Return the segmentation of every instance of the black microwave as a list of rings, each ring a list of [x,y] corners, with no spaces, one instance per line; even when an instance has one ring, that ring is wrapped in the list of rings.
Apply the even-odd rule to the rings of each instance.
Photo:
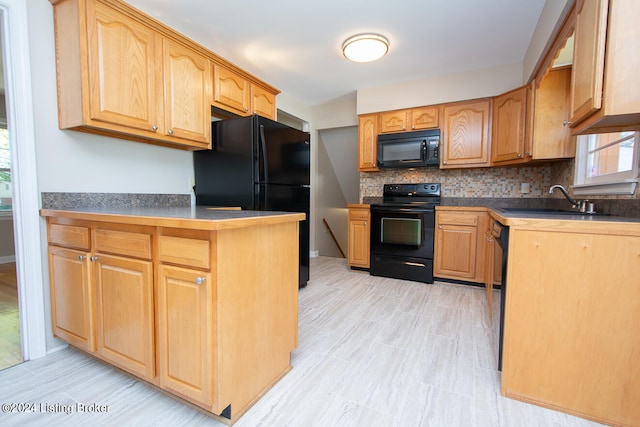
[[[440,131],[439,129],[378,135],[377,146],[377,163],[379,168],[409,168],[433,166],[439,166],[439,153]]]

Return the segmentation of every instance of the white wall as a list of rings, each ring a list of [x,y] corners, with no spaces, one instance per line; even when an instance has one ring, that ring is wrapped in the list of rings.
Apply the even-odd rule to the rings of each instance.
[[[362,114],[404,108],[408,108],[498,95],[522,85],[522,63],[515,63],[506,65],[469,71],[424,79],[359,90],[357,94],[357,114]]]

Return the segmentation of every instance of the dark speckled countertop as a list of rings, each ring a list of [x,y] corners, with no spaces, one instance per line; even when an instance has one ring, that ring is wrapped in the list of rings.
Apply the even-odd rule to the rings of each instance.
[[[442,197],[441,202],[441,206],[479,207],[496,208],[539,208],[570,209],[571,205],[564,199],[558,198],[468,198]],[[640,218],[640,199],[593,199],[597,212],[614,216]],[[366,197],[362,200],[364,204],[377,204],[382,203],[382,197]]]

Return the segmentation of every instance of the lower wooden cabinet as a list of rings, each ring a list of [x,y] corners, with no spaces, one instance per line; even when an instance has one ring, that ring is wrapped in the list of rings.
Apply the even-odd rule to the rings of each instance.
[[[493,293],[494,285],[502,285],[502,249],[494,236],[492,232],[493,227],[496,220],[490,217],[484,230],[485,252],[484,273],[485,281],[484,279],[489,315],[492,318],[493,310]]]
[[[49,234],[49,256],[53,330],[54,335],[79,348],[92,353],[122,369],[149,380],[155,376],[154,328],[153,269],[151,258],[151,235],[141,231],[140,227],[119,227],[115,229],[92,227],[87,221],[64,224],[50,222],[48,226]],[[84,250],[72,249],[83,246]]]
[[[297,345],[298,305],[298,239],[300,214],[290,214],[296,219],[261,218],[246,222],[226,219],[206,221],[196,221],[127,216],[126,223],[104,221],[103,215],[87,213],[80,219],[45,210],[47,220],[53,332],[55,336],[166,391],[208,411],[234,421],[291,368],[291,353]],[[155,221],[170,225],[147,225]]]
[[[50,246],[48,251],[52,320],[54,335],[79,348],[90,352],[95,351],[95,313],[93,306],[95,298],[91,284],[91,269],[89,263],[90,254],[86,251],[82,251],[55,246]]]
[[[369,205],[356,204],[354,205],[348,205],[348,262],[351,267],[370,268],[370,212]]]
[[[474,282],[485,283],[485,275],[484,268],[486,246],[485,229],[487,228],[488,214],[485,208],[439,208],[436,211],[435,247],[434,260],[434,276],[444,278]]]
[[[211,280],[211,275],[197,270],[161,265],[159,269],[158,302],[159,372],[161,387],[211,407],[214,401],[215,367],[215,335],[213,314],[215,287]]]
[[[97,340],[97,351],[102,358],[118,366],[143,378],[152,379],[155,375],[154,330],[153,269],[151,261],[139,260],[101,254],[93,256],[96,296],[97,320],[96,324]]]
[[[501,391],[504,396],[578,415],[610,426],[640,426],[640,419],[640,341],[637,334],[640,317],[640,230],[629,223],[570,221],[563,221],[563,226],[558,226],[559,221],[532,221],[522,224],[510,224],[509,236],[508,283],[504,324],[503,358]]]

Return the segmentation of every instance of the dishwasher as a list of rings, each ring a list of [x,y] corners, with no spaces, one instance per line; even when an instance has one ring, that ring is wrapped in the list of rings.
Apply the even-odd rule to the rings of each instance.
[[[508,250],[509,227],[502,224],[496,220],[492,220],[491,228],[491,232],[495,240],[502,250],[501,272],[500,295],[500,317],[499,340],[498,365],[498,370],[501,371],[502,365],[503,342],[505,309],[506,291],[507,266]]]

